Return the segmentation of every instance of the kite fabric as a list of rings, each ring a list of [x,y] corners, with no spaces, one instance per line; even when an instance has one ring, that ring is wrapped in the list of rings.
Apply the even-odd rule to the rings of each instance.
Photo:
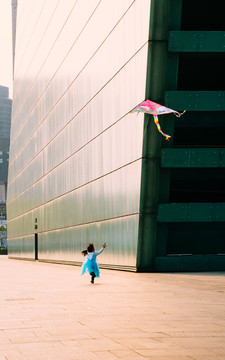
[[[168,141],[171,136],[170,135],[163,133],[159,124],[158,117],[157,115],[160,115],[164,114],[173,113],[178,117],[179,117],[186,111],[184,111],[181,113],[161,105],[149,100],[146,100],[133,109],[131,112],[142,112],[146,113],[151,114],[153,115],[154,121],[156,125],[158,130]]]

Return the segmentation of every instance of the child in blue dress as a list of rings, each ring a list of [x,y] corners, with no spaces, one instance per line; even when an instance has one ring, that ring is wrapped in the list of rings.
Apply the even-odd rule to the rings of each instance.
[[[100,254],[102,253],[106,246],[106,243],[104,244],[100,250],[96,252],[93,244],[92,243],[88,245],[86,250],[84,250],[81,252],[85,257],[82,267],[81,275],[88,271],[91,276],[91,283],[94,284],[94,279],[95,277],[99,277],[100,271],[99,273],[99,268],[96,257]]]

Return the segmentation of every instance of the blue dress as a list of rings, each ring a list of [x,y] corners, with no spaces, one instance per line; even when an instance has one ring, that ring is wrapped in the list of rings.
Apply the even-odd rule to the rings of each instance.
[[[97,255],[99,255],[104,249],[105,248],[101,248],[101,250],[97,252],[91,252],[86,255],[84,261],[82,265],[81,274],[82,275],[87,272],[87,273],[91,274],[93,271],[95,275],[95,277],[99,277],[100,274],[99,269],[98,263],[97,260]]]

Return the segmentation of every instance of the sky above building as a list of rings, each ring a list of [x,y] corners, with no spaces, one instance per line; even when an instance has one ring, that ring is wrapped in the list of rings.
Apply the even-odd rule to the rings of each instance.
[[[12,28],[11,5],[11,0],[0,0],[0,54],[1,52],[0,61],[0,85],[9,87],[9,95],[12,99]]]

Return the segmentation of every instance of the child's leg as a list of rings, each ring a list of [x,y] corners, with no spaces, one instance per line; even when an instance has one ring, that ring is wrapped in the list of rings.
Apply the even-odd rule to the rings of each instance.
[[[91,277],[91,283],[95,284],[94,283],[95,273],[93,272],[90,273]]]

